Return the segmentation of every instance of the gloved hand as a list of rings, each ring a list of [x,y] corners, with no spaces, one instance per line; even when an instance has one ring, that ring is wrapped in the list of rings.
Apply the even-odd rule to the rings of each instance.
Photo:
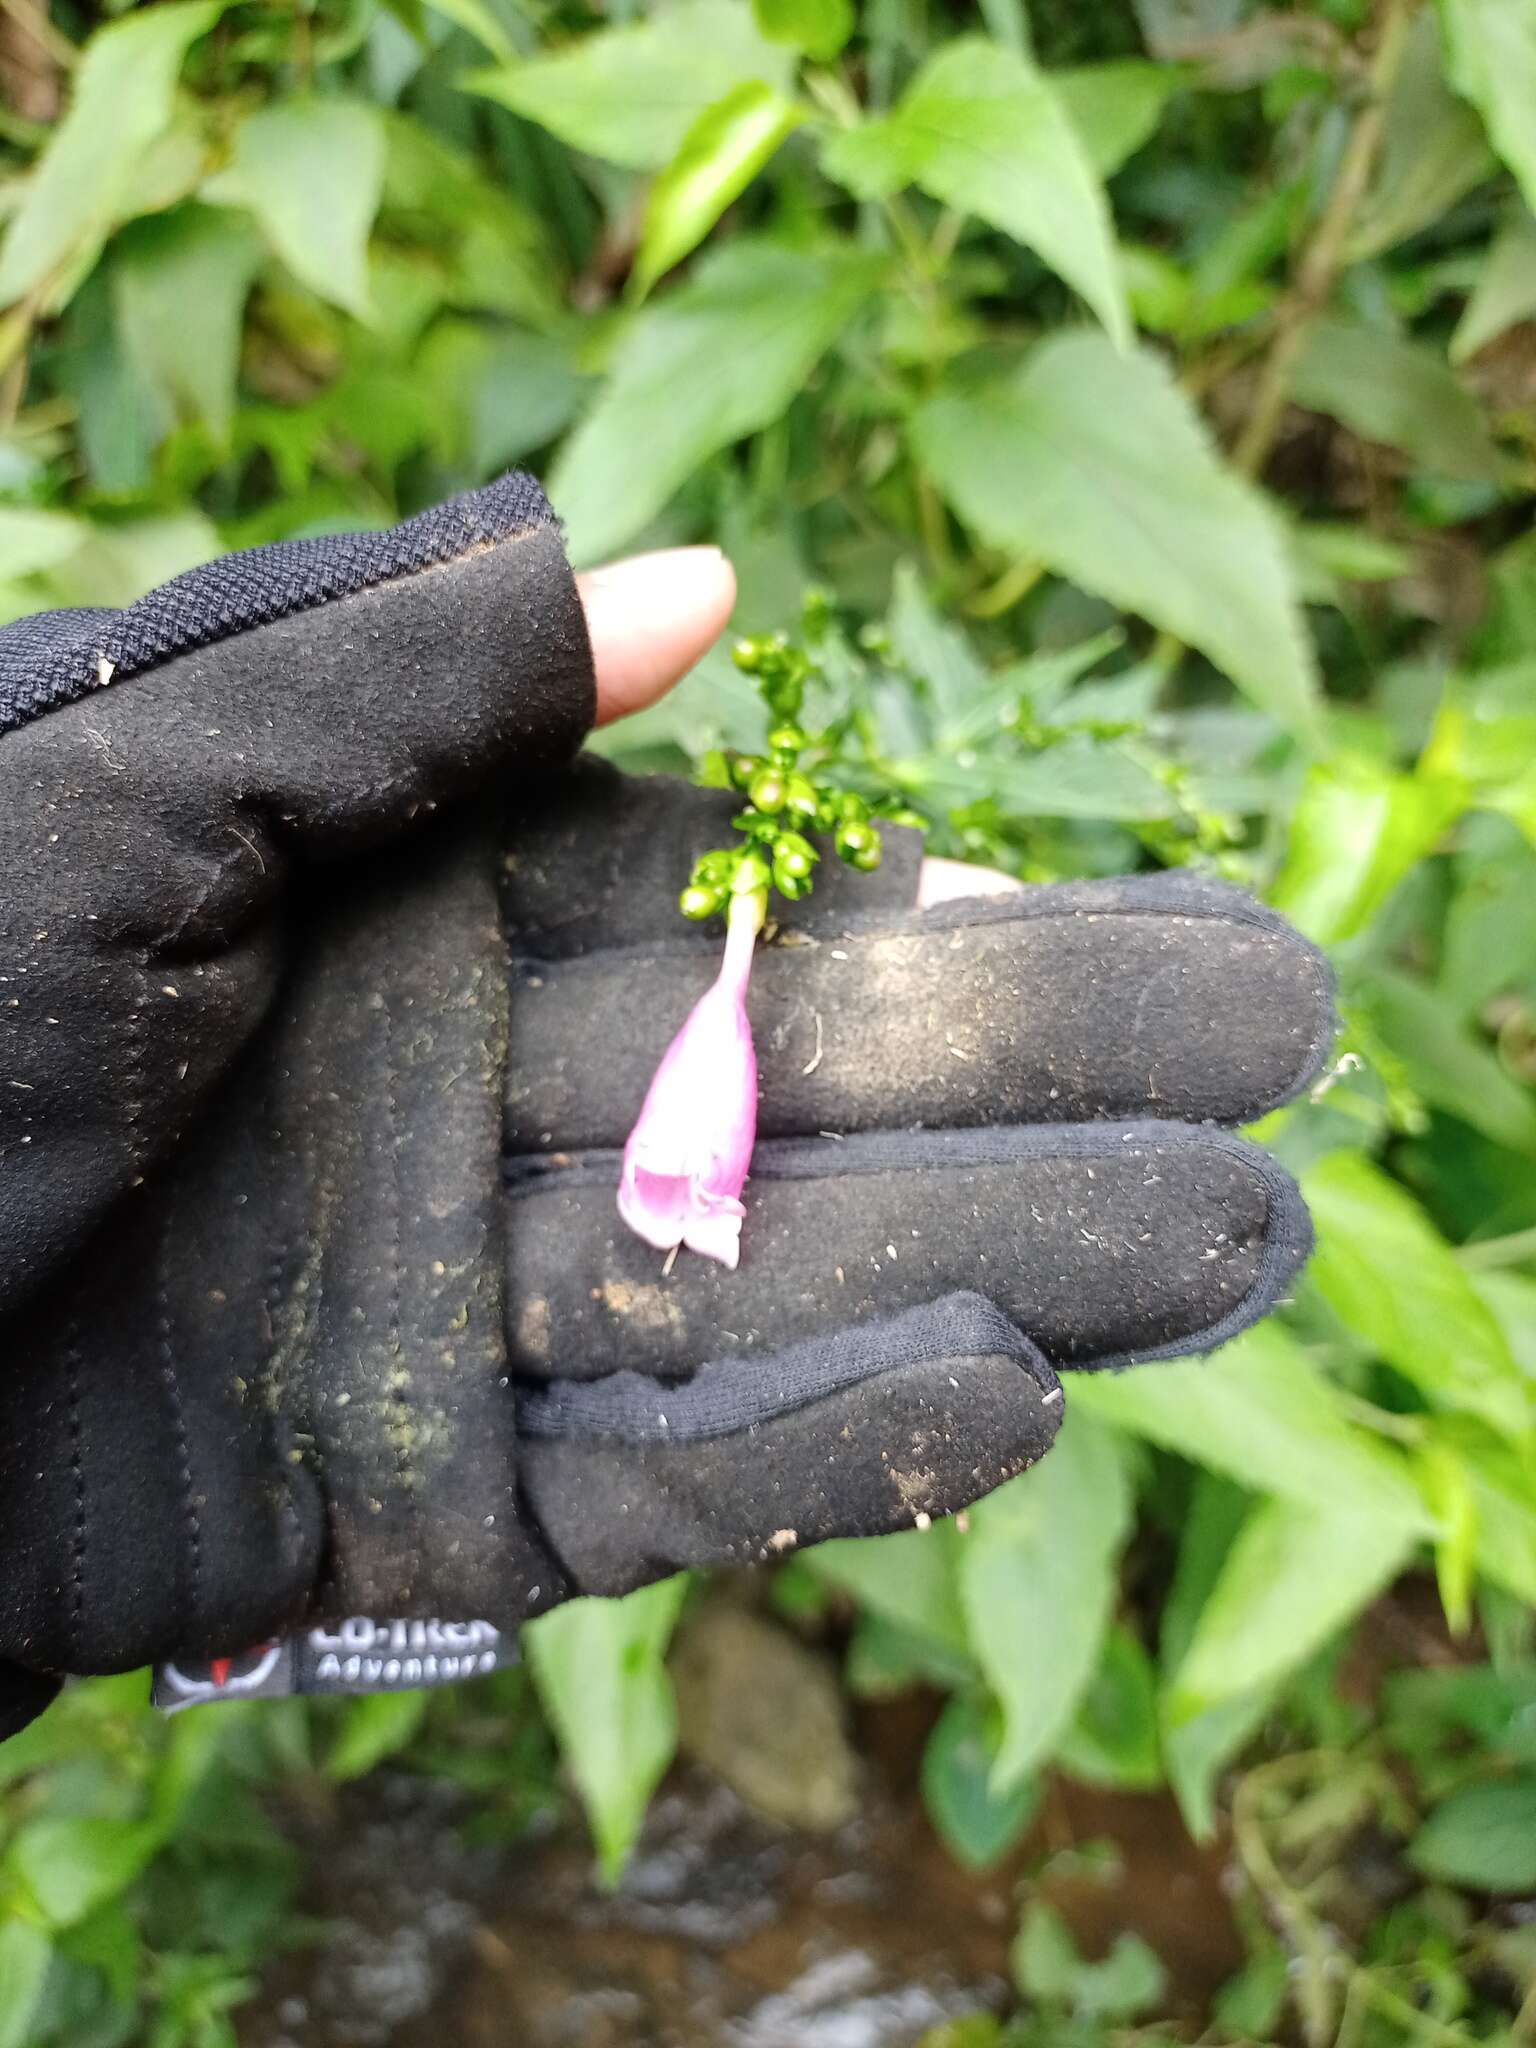
[[[513,478],[387,535],[289,545],[194,572],[122,614],[63,614],[0,634],[0,1658],[0,1728],[21,1724],[63,1674],[232,1650],[325,1617],[478,1615],[505,1627],[575,1592],[618,1592],[685,1565],[749,1560],[832,1535],[883,1531],[969,1502],[1045,1452],[1062,1413],[1053,1363],[1086,1367],[1207,1348],[1269,1309],[1306,1253],[1306,1217],[1286,1176],[1222,1129],[1282,1101],[1318,1069],[1332,1029],[1326,969],[1294,932],[1235,893],[1180,877],[1067,887],[913,914],[917,849],[897,844],[878,878],[822,887],[753,975],[763,1105],[738,1273],[684,1255],[673,1273],[616,1218],[617,1154],[660,1051],[715,968],[716,941],[676,920],[678,880],[719,831],[721,798],[565,763],[593,714],[581,609],[537,489]]]

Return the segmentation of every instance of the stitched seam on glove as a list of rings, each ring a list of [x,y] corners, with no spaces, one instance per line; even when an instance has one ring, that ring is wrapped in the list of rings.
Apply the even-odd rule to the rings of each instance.
[[[384,531],[285,541],[239,553],[186,572],[121,611],[58,612],[19,622],[0,637],[0,735],[116,679],[132,676],[170,657],[447,562],[519,534],[557,523],[539,484],[523,473],[512,473],[481,490],[465,494]]]
[[[635,1444],[690,1443],[728,1436],[808,1406],[830,1394],[857,1385],[886,1372],[941,1359],[1004,1358],[1021,1366],[1047,1394],[1059,1384],[1037,1348],[983,1296],[959,1292],[938,1303],[840,1333],[832,1345],[818,1339],[787,1347],[768,1360],[731,1357],[709,1361],[688,1381],[669,1383],[626,1369],[594,1382],[564,1383],[518,1393],[519,1429],[525,1435],[543,1439],[597,1436]]]

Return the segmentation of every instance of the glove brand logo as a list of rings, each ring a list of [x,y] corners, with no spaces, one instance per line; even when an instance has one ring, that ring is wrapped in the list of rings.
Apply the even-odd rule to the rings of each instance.
[[[215,1698],[257,1694],[267,1691],[288,1691],[287,1685],[268,1686],[284,1658],[286,1645],[273,1641],[235,1656],[227,1656],[190,1664],[166,1663],[157,1670],[155,1684],[156,1704],[191,1704]],[[162,1690],[173,1696],[170,1700],[161,1699]]]
[[[517,1659],[515,1646],[504,1642],[500,1631],[484,1620],[389,1619],[355,1616],[329,1629],[317,1628],[291,1640],[258,1646],[241,1654],[198,1663],[167,1663],[156,1668],[152,1698],[165,1711],[233,1696],[309,1694],[354,1694],[423,1688],[486,1675]]]
[[[413,1687],[450,1682],[495,1671],[500,1660],[500,1632],[486,1621],[457,1623],[428,1620],[376,1622],[366,1617],[352,1617],[335,1631],[313,1630],[303,1640],[302,1648],[315,1656],[312,1683],[299,1689],[359,1691]]]

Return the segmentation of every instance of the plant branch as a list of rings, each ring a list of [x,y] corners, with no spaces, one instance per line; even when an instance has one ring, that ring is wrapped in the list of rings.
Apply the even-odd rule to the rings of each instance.
[[[1293,287],[1277,313],[1274,335],[1260,375],[1251,412],[1232,454],[1236,467],[1248,476],[1261,474],[1274,447],[1298,361],[1312,325],[1327,304],[1344,263],[1344,254],[1357,212],[1366,195],[1380,151],[1387,103],[1402,60],[1414,0],[1381,0],[1377,46],[1364,101],[1352,125],[1328,199],[1297,264]]]

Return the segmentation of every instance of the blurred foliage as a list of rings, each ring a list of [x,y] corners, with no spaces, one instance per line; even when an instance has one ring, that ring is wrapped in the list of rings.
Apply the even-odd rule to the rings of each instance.
[[[948,1694],[922,1774],[935,1825],[961,1858],[988,1865],[1027,1827],[1045,1770],[1130,1788],[1170,1784],[1197,1835],[1227,1815],[1255,1910],[1253,1966],[1215,2022],[1232,2039],[1299,2026],[1309,2044],[1534,2038],[1533,1963],[1485,1900],[1536,1893],[1530,1615],[1536,1584],[1536,16],[1531,0],[1034,0],[943,7],[937,0],[317,0],[317,4],[5,2],[0,48],[0,618],[59,603],[113,604],[227,547],[385,522],[524,460],[546,473],[576,556],[709,537],[737,560],[745,631],[791,624],[811,583],[857,662],[829,663],[826,705],[871,777],[932,816],[936,850],[997,862],[1031,881],[1191,861],[1254,886],[1333,954],[1347,1023],[1336,1071],[1259,1131],[1303,1179],[1320,1250],[1287,1314],[1204,1362],[1073,1384],[1071,1422],[1054,1457],[953,1524],[796,1559],[776,1584],[786,1611],[850,1621],[849,1684],[870,1693],[924,1683]],[[455,1710],[366,1703],[343,1726],[302,1707],[151,1723],[117,1682],[78,1692],[0,1759],[0,2042],[217,2043],[286,1902],[291,1862],[251,1802],[261,1785],[353,1775],[400,1748],[514,1810],[546,1782],[522,1735],[498,1765],[454,1743]],[[530,1664],[614,1873],[674,1739],[663,1659],[677,1588],[620,1608],[584,1602],[537,1625]],[[1429,1570],[1469,1664],[1402,1678],[1375,1719],[1298,1713],[1360,1614],[1400,1575]],[[1015,1953],[1020,1987],[1054,2041],[1130,2027],[1158,2008],[1157,1960],[1131,1944],[1090,1963],[1037,1903]],[[603,742],[635,766],[676,767],[757,737],[752,691],[718,655],[667,702]],[[1406,1844],[1421,1887],[1346,1945],[1328,1849],[1365,1816]],[[981,2020],[950,2048],[1013,2040]]]

